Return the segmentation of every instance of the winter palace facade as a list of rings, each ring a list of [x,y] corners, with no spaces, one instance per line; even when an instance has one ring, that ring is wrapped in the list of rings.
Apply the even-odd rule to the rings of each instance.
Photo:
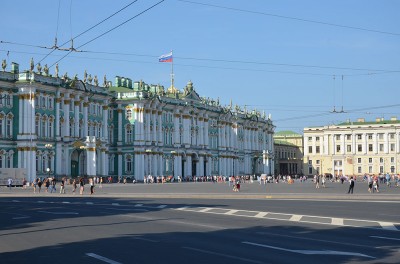
[[[59,76],[57,64],[54,75],[50,74],[46,65],[43,69],[39,64],[35,70],[31,61],[31,70],[20,72],[18,64],[12,63],[9,71],[7,64],[4,60],[0,74],[0,168],[25,168],[27,177],[31,181],[37,177],[52,176],[60,177],[93,176],[109,176],[134,177],[138,180],[143,180],[143,175],[185,177],[219,175],[270,174],[274,172],[273,138],[274,128],[271,118],[255,110],[249,111],[236,106],[220,106],[219,101],[199,96],[190,81],[182,91],[172,86],[166,90],[161,85],[149,85],[143,82],[132,82],[132,79],[116,76],[114,85],[104,77],[102,86],[96,76],[92,77],[85,72],[83,80],[77,77]]]

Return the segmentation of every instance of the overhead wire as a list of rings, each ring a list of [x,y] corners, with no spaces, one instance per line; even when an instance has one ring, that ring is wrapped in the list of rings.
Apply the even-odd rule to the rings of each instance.
[[[111,32],[125,24],[136,18],[152,9],[160,4],[166,0],[162,0],[160,1],[146,9],[136,15],[125,21],[110,29],[103,33],[88,41],[81,45],[76,49],[78,49],[90,43],[107,34]],[[60,59],[51,65],[50,67],[54,66],[56,64],[62,60],[69,55],[72,51],[70,51],[66,54]]]
[[[77,36],[73,37],[72,36],[72,31],[71,34],[71,40],[67,41],[60,45],[60,47],[61,47],[68,43],[72,40],[75,39],[79,38],[79,37],[95,28],[103,23],[109,19],[113,17],[127,8],[138,1],[139,0],[135,0],[126,5],[112,14],[94,25],[80,33]],[[56,49],[54,49],[50,52],[43,58],[37,63],[39,63],[46,59],[49,55],[53,53]]]
[[[365,28],[345,25],[338,24],[320,21],[295,17],[280,15],[269,13],[259,11],[249,10],[231,7],[205,3],[198,2],[185,0],[177,0],[178,2],[182,2],[191,4],[200,5],[222,9],[234,11],[261,15],[280,18],[283,19],[287,19],[291,20],[304,22],[325,25],[335,27],[345,28],[350,29],[363,31],[376,33],[396,36],[400,36],[400,33],[396,33],[384,31]]]

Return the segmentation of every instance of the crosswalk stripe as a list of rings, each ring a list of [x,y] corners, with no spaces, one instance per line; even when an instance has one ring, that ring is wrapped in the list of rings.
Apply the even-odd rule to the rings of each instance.
[[[294,215],[288,220],[293,221],[298,221],[296,222],[300,221],[303,216],[301,215]]]

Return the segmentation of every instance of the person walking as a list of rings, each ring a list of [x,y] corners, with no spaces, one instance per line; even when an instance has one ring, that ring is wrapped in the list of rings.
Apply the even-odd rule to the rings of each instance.
[[[315,175],[315,182],[316,188],[320,188],[319,183],[320,179],[320,175]]]
[[[51,185],[50,189],[51,187],[50,193],[53,193],[53,191],[56,192],[56,180],[54,176],[53,177],[51,181]]]
[[[81,177],[79,181],[80,189],[80,194],[82,195],[84,191],[84,179],[82,178]]]
[[[8,185],[10,190],[11,190],[13,182],[13,180],[14,179],[10,178],[8,180]]]
[[[38,189],[38,193],[42,192],[41,191],[41,187],[43,183],[44,182],[40,180],[42,179],[38,178],[38,183],[37,181]]]
[[[65,179],[63,178],[62,177],[60,189],[60,194],[65,194]]]
[[[92,195],[94,192],[94,181],[91,177],[89,180],[90,188],[90,194]]]
[[[73,188],[72,193],[75,194],[77,188],[77,184],[76,179],[73,179],[73,183],[72,184]]]
[[[353,193],[355,182],[353,178],[354,177],[351,177],[349,183],[350,181],[349,191],[348,189],[348,194],[351,194],[349,193],[353,194]]]
[[[34,193],[36,193],[37,184],[38,182],[38,178],[36,178],[33,182],[32,184],[33,186]]]
[[[322,187],[325,188],[326,188],[325,181],[326,183],[326,177],[324,174],[322,177]]]

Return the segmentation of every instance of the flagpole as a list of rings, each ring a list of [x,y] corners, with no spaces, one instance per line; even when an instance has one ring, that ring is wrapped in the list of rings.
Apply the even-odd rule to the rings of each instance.
[[[174,87],[174,80],[173,65],[173,51],[171,50],[172,61],[171,62],[171,86],[173,90]]]

